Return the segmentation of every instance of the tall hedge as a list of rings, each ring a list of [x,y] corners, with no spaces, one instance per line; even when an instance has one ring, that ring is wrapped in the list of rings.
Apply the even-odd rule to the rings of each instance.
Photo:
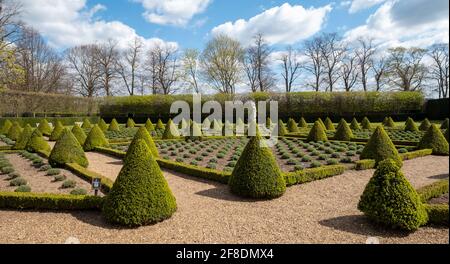
[[[56,141],[61,135],[64,130],[64,127],[60,121],[56,121],[56,124],[49,138],[50,141]]]
[[[403,163],[401,158],[396,148],[392,142],[388,135],[382,126],[378,126],[373,133],[362,152],[359,159],[371,159],[375,160],[376,164],[386,159],[392,159],[401,167]]]
[[[42,151],[49,152],[51,151],[51,147],[43,137],[42,134],[39,129],[35,129],[32,134],[30,139],[28,141],[25,148],[27,151],[32,152]]]
[[[336,131],[333,139],[337,140],[346,141],[350,141],[354,136],[354,135],[348,124],[345,120],[346,119],[341,119],[341,120]]]
[[[440,129],[434,124],[432,124],[428,130],[424,135],[418,145],[419,149],[432,149],[434,155],[449,155],[449,144],[445,137],[442,133]]]
[[[316,121],[311,129],[307,138],[307,141],[328,141],[328,139],[324,129],[324,126],[318,121]]]
[[[74,135],[69,129],[65,129],[63,133],[60,138],[56,142],[53,148],[49,157],[49,164],[54,167],[63,167],[67,163],[75,163],[83,167],[87,167],[89,164],[82,147],[78,140]]]
[[[109,145],[109,141],[106,138],[103,132],[98,125],[94,125],[94,126],[89,133],[83,145],[84,152],[85,151],[91,151],[95,149],[95,147],[105,147]]]
[[[32,135],[33,131],[32,127],[31,126],[27,124],[23,130],[20,136],[16,142],[13,148],[16,150],[24,150],[26,146]]]
[[[411,131],[414,132],[419,131],[419,130],[415,122],[412,118],[408,117],[405,123],[405,129],[403,130],[407,131]]]
[[[78,124],[75,124],[72,129],[71,131],[80,144],[80,145],[84,145],[86,138],[87,137],[83,129],[78,126]]]
[[[138,140],[128,149],[128,154],[130,158],[126,160],[110,192],[105,200],[102,213],[109,222],[131,227],[156,223],[171,217],[177,208],[176,204],[176,200],[169,187],[156,161],[153,157],[144,140]]]
[[[38,128],[41,133],[46,136],[50,136],[52,132],[52,129],[49,124],[47,120],[46,119],[42,119],[42,120],[39,124]]]
[[[421,226],[427,223],[428,217],[424,206],[421,201],[419,196],[415,190],[404,176],[395,160],[388,159],[381,162],[376,170],[374,175],[367,185],[361,197],[357,208],[362,211],[368,218],[377,223],[397,229],[411,231],[415,231]]]
[[[283,195],[286,189],[286,183],[280,169],[279,168],[270,148],[266,147],[261,139],[258,131],[255,136],[250,138],[235,167],[229,180],[230,191],[240,196],[262,199],[270,199],[279,197]]]

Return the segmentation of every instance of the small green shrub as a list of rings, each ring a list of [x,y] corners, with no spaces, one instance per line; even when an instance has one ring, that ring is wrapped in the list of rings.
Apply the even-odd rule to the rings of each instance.
[[[318,121],[316,121],[314,125],[310,131],[308,136],[307,139],[308,142],[315,141],[328,141],[328,139],[324,129],[324,125],[323,125]]]
[[[13,191],[15,192],[31,192],[31,187],[27,185],[22,185],[20,186]]]
[[[56,182],[58,182],[66,180],[68,178],[64,175],[60,175],[62,174],[58,175],[54,176],[54,177],[53,181]]]
[[[69,193],[72,195],[85,195],[87,194],[87,190],[86,190],[82,188],[77,188],[73,190]]]
[[[49,158],[49,162],[51,166],[56,167],[61,167],[68,163],[76,163],[84,167],[87,167],[89,163],[81,146],[79,142],[70,130],[66,129],[56,143],[50,154]]]
[[[98,125],[94,125],[94,126],[89,133],[84,143],[83,147],[84,151],[91,151],[95,149],[97,147],[106,147],[110,144],[109,143],[100,127]],[[141,128],[144,129],[146,128]]]
[[[61,188],[65,189],[74,188],[76,186],[76,182],[73,180],[67,180],[65,181],[64,181],[61,187]]]
[[[21,177],[21,176],[20,174],[16,172],[11,172],[13,173],[9,173],[7,179],[5,180],[11,180]]]
[[[71,131],[72,133],[75,137],[81,146],[83,146],[85,142],[87,137],[83,129],[81,128],[76,124],[75,124],[72,129]]]
[[[431,122],[427,119],[429,118],[425,118],[422,122],[420,126],[419,125],[419,130],[422,131],[428,131],[431,126]]]
[[[416,124],[414,120],[412,118],[408,117],[405,123],[405,129],[403,130],[408,131],[416,132],[420,130],[419,129]]]
[[[59,174],[62,172],[58,169],[52,169],[54,168],[47,170],[46,175],[49,176],[54,176]]]
[[[1,167],[1,172],[4,174],[9,174],[14,172],[15,171],[13,167],[9,166],[7,166],[2,168]]]
[[[361,159],[374,159],[377,165],[381,161],[389,158],[395,160],[400,167],[402,166],[402,160],[398,153],[396,148],[382,126],[378,126],[367,143],[360,156]]]
[[[113,118],[109,126],[108,131],[118,132],[120,131],[120,127],[119,124],[115,118]]]
[[[41,151],[50,152],[51,150],[51,148],[47,142],[43,137],[39,129],[35,129],[27,143],[25,149],[30,152],[36,152]]]
[[[449,155],[449,144],[447,140],[445,138],[441,131],[437,126],[433,124],[424,135],[420,141],[418,145],[419,150],[420,149],[432,149],[434,155]]]
[[[19,186],[26,185],[27,183],[27,182],[24,178],[20,177],[18,177],[10,181],[10,186]]]

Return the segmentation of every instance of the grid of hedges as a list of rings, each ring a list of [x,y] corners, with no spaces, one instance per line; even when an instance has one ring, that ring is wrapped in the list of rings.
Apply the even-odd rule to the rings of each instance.
[[[210,95],[202,95],[202,103],[211,100],[216,100],[221,104],[224,112],[224,101],[239,100],[245,101],[249,99],[256,101],[256,102],[273,100],[278,101],[279,107],[279,117],[286,120],[290,117],[297,117],[304,116],[310,121],[319,116],[328,116],[336,120],[341,117],[353,116],[360,117],[367,116],[374,121],[380,121],[387,115],[397,117],[397,119],[406,119],[407,115],[415,116],[420,115],[424,109],[424,98],[422,94],[418,92],[337,92],[332,93],[318,92],[274,93],[266,93],[261,92],[252,94],[236,95],[226,95],[222,94]],[[112,97],[103,101],[100,105],[100,115],[108,121],[113,118],[117,119],[121,122],[125,122],[128,117],[132,117],[139,123],[143,123],[148,117],[155,121],[159,118],[165,120],[172,118],[176,115],[170,115],[170,108],[172,103],[179,100],[187,102],[192,107],[192,95],[150,95],[145,96]]]

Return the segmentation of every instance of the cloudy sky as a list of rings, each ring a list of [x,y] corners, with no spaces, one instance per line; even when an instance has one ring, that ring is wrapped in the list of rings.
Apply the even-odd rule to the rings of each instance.
[[[117,39],[123,46],[137,36],[143,39],[149,45],[159,42],[168,42],[177,45],[181,48],[203,48],[205,43],[215,34],[225,33],[247,44],[255,33],[262,33],[275,49],[280,49],[289,44],[296,45],[320,32],[339,32],[345,38],[350,40],[363,36],[375,37],[377,43],[384,46],[395,46],[399,45],[424,47],[439,42],[448,42],[449,34],[449,0],[356,0],[350,1],[298,0],[294,1],[278,0],[113,0],[12,0],[21,2],[23,9],[22,19],[39,30],[49,43],[61,50],[75,45]]]

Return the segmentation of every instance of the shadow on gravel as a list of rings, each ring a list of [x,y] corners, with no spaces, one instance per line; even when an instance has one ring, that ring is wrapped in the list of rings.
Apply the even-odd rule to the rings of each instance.
[[[437,175],[429,176],[428,178],[430,179],[434,179],[438,180],[447,179],[449,178],[449,174],[439,174]]]
[[[386,230],[386,228],[372,223],[368,221],[366,217],[362,215],[350,215],[348,216],[344,216],[318,221],[321,225],[332,228],[336,230],[343,231],[359,235],[379,237],[399,237],[397,238],[407,237],[410,233],[404,231],[396,230]]]
[[[78,220],[86,224],[87,224],[105,229],[114,230],[120,230],[133,229],[131,228],[125,228],[120,226],[116,226],[109,223],[105,220],[100,212],[88,211],[82,212],[84,211],[74,211],[69,213]]]
[[[107,162],[107,164],[114,165],[123,165],[123,161],[115,161],[111,162]]]
[[[238,202],[251,203],[261,201],[259,200],[242,198],[231,193],[227,185],[219,185],[214,188],[213,188],[206,190],[200,191],[194,194],[198,195],[215,199],[220,200],[222,200],[234,202]]]

